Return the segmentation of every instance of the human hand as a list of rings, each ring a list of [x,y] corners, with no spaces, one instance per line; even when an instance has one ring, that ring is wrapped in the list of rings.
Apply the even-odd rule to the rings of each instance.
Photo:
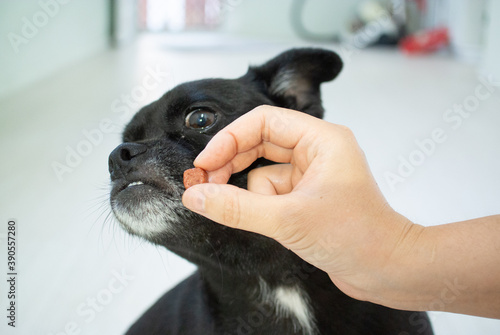
[[[369,299],[374,292],[380,293],[382,273],[388,260],[402,244],[403,239],[408,239],[419,226],[413,224],[390,208],[375,182],[363,153],[349,129],[298,112],[270,106],[261,106],[243,116],[218,133],[194,161],[194,165],[208,171],[210,184],[194,185],[183,194],[183,201],[186,207],[215,221],[231,227],[263,234],[276,240],[305,260],[328,273],[333,282],[347,294],[363,299]],[[226,184],[231,175],[246,168],[260,156],[282,164],[266,166],[251,171],[248,177],[248,191]]]

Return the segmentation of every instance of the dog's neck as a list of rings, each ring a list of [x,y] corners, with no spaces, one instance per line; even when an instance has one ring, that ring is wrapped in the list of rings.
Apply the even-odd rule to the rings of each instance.
[[[300,260],[285,269],[275,269],[266,273],[238,273],[222,267],[202,266],[199,269],[208,291],[208,298],[214,301],[221,313],[231,319],[236,320],[240,327],[261,323],[281,324],[285,333],[302,334],[317,334],[317,318],[315,304],[317,297],[327,294],[332,294],[331,289],[333,285],[327,275],[320,270]]]

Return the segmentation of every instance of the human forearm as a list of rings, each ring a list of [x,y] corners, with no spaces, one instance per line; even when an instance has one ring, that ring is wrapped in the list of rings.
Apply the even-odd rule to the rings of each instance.
[[[390,265],[385,277],[385,289],[387,293],[378,303],[396,308],[411,310],[436,310],[483,316],[485,317],[500,318],[500,215],[496,215],[477,219],[424,228],[416,231],[413,235],[406,236],[409,245],[400,247],[391,257]]]

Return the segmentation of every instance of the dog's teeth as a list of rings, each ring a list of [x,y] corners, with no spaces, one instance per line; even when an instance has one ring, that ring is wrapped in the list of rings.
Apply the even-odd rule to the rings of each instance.
[[[138,181],[130,183],[127,187],[129,187],[139,185],[143,185],[144,183],[140,181]]]

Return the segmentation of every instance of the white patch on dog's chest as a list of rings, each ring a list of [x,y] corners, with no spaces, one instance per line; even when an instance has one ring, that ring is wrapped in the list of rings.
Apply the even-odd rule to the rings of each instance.
[[[282,310],[284,314],[288,314],[296,319],[306,334],[312,334],[313,330],[312,317],[310,307],[307,301],[303,295],[298,289],[284,287],[275,288],[274,293],[276,304],[279,310]]]
[[[275,306],[278,317],[287,317],[291,318],[297,331],[302,330],[302,334],[315,334],[316,327],[314,318],[307,294],[300,288],[296,286],[282,286],[272,289],[261,279],[260,283],[262,300]]]

